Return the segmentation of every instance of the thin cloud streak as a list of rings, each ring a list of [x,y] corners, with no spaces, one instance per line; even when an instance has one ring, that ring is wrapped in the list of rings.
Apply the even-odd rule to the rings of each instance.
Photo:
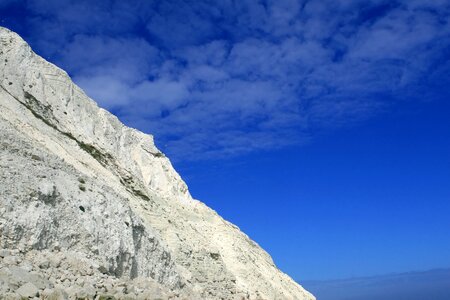
[[[450,298],[450,269],[438,269],[422,272],[413,272],[380,276],[323,281],[307,281],[303,282],[304,287],[311,291],[318,299],[327,300],[375,300],[379,299],[390,300],[406,299],[413,300],[431,299],[436,300],[446,300]]]

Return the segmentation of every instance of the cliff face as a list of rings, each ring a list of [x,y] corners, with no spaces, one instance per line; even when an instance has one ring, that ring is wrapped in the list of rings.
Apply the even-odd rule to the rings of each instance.
[[[92,270],[93,275],[131,285],[146,277],[169,295],[195,299],[315,299],[312,295],[276,268],[270,256],[236,227],[224,220],[204,204],[192,198],[186,186],[169,161],[155,146],[151,136],[125,126],[114,116],[100,108],[73,83],[65,72],[36,55],[18,35],[4,28],[0,28],[0,246],[6,254],[0,257],[0,267],[9,268],[5,256],[19,256],[17,265],[28,260],[31,265],[29,272],[40,272],[35,265],[37,256],[59,255],[69,262],[75,256]],[[53,277],[49,276],[51,288],[67,289],[76,283],[51,283]],[[69,268],[70,273],[82,274],[76,263]],[[97,294],[109,291],[92,284]],[[12,291],[11,285],[4,284],[4,292]],[[53,271],[57,273],[61,267],[56,265]],[[129,292],[125,289],[119,292],[125,295]]]

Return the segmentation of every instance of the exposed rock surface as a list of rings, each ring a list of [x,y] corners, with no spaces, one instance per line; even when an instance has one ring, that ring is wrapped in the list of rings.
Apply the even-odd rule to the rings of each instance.
[[[151,136],[125,126],[114,116],[100,108],[73,83],[65,72],[36,55],[18,35],[0,26],[0,249],[0,294],[7,298],[39,296],[50,299],[83,298],[154,299],[314,299],[314,297],[276,267],[269,255],[235,226],[224,220],[212,210],[190,196],[186,185],[172,167],[169,160],[155,146]]]

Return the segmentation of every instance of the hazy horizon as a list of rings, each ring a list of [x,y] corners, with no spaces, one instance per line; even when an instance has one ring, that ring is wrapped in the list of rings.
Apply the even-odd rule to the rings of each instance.
[[[450,268],[419,271],[405,273],[391,274],[357,278],[340,279],[336,280],[313,281],[303,280],[302,285],[314,294],[319,300],[375,300],[379,299],[388,300],[421,300],[425,299],[442,300],[450,299]]]

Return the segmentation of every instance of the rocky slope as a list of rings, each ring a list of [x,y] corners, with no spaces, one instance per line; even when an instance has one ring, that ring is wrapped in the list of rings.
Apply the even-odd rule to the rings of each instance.
[[[269,255],[235,226],[224,220],[212,210],[190,196],[186,185],[172,167],[169,160],[155,146],[151,136],[125,126],[114,116],[100,108],[73,83],[65,72],[36,55],[18,35],[0,26],[0,249],[0,294],[13,298],[21,293],[30,293],[23,297],[84,297],[89,299],[109,294],[121,299],[126,297],[148,299],[159,298],[208,299],[314,299],[314,297],[276,267]]]

